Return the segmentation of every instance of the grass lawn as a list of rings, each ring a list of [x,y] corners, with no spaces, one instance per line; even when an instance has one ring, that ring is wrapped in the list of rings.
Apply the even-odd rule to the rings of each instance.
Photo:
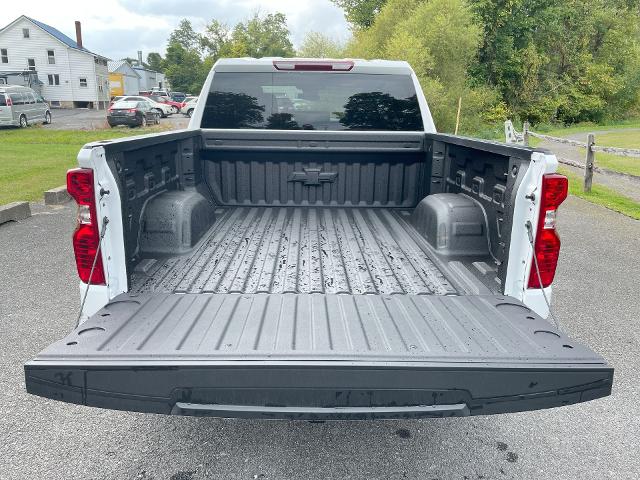
[[[143,129],[116,128],[105,130],[86,131],[68,130],[51,130],[35,126],[25,129],[0,129],[0,205],[20,200],[41,201],[45,190],[66,184],[66,170],[77,166],[77,154],[83,145],[93,141],[124,137],[162,131],[160,127],[150,127]]]
[[[583,192],[583,178],[564,168],[560,167],[558,171],[569,178],[569,193],[592,203],[600,205],[635,219],[640,220],[640,204],[629,198],[622,195],[608,188],[594,183],[592,186],[592,191],[588,194]]]
[[[640,130],[634,130],[634,128],[640,128],[640,120],[633,123],[624,124],[617,127],[608,125],[599,126],[595,125],[574,127],[563,129],[557,129],[548,131],[544,131],[544,133],[551,136],[562,137],[577,133],[585,133],[584,138],[579,139],[579,141],[587,142],[587,133],[600,130],[617,130],[610,133],[596,134],[596,144],[602,146],[610,146],[614,147],[640,149]],[[640,176],[640,158],[628,157],[605,153],[597,152],[595,165],[610,170]],[[536,138],[530,138],[530,145],[535,147],[541,144],[543,140]],[[579,149],[583,160],[586,156],[586,149]],[[543,129],[538,132],[542,133]]]
[[[633,175],[640,176],[640,158],[618,156],[613,154],[597,152],[595,165],[611,170],[626,173]],[[640,149],[640,130],[625,131],[624,129],[615,132],[603,134],[597,134],[595,139],[598,146],[610,146],[622,148],[629,148]],[[586,154],[586,149],[581,150]]]

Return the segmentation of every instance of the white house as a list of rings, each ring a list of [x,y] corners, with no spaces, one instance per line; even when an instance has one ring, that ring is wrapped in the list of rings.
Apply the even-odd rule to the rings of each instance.
[[[141,90],[145,90],[140,88],[140,76],[126,60],[119,60],[117,61],[109,61],[108,64],[109,80],[111,92],[111,96],[132,95],[138,95]]]
[[[42,96],[53,106],[68,108],[89,108],[102,109],[108,107],[109,97],[107,58],[92,52],[83,47],[80,22],[75,22],[76,34],[75,41],[55,28],[31,18],[23,15],[0,30],[0,78],[3,71],[22,71],[27,70],[37,72],[41,85]]]

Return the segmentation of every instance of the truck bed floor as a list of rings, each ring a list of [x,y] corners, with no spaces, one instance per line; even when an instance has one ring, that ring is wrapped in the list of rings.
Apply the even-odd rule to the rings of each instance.
[[[133,274],[131,291],[138,293],[152,292],[165,293],[293,293],[454,295],[458,292],[429,255],[427,244],[406,220],[411,211],[379,208],[257,208],[241,207],[221,209],[215,224],[190,254],[166,258],[143,259]]]

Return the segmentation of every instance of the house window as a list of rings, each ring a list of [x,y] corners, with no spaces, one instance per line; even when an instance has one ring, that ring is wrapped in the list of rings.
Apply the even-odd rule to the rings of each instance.
[[[88,86],[87,79],[86,77],[82,77],[79,79],[79,83],[80,87],[86,87]]]
[[[6,48],[2,48],[1,50],[0,48],[0,59],[1,63],[8,63],[8,52]]]
[[[23,28],[22,30],[23,34],[23,38],[30,38],[30,33],[29,28]]]
[[[49,74],[48,77],[48,85],[50,86],[54,86],[60,85],[60,81],[59,76],[58,74]]]
[[[51,65],[56,63],[55,58],[55,54],[54,50],[47,50],[48,62]]]
[[[27,60],[28,66],[28,70],[32,71],[36,71],[35,59],[31,58],[28,58]]]

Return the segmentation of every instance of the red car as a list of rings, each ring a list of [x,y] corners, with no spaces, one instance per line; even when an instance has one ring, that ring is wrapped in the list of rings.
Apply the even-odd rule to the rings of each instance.
[[[141,92],[140,95],[142,96],[146,96],[157,102],[167,104],[171,106],[173,110],[173,113],[178,113],[184,104],[180,102],[173,101],[168,97],[162,95],[158,95],[152,92]]]

